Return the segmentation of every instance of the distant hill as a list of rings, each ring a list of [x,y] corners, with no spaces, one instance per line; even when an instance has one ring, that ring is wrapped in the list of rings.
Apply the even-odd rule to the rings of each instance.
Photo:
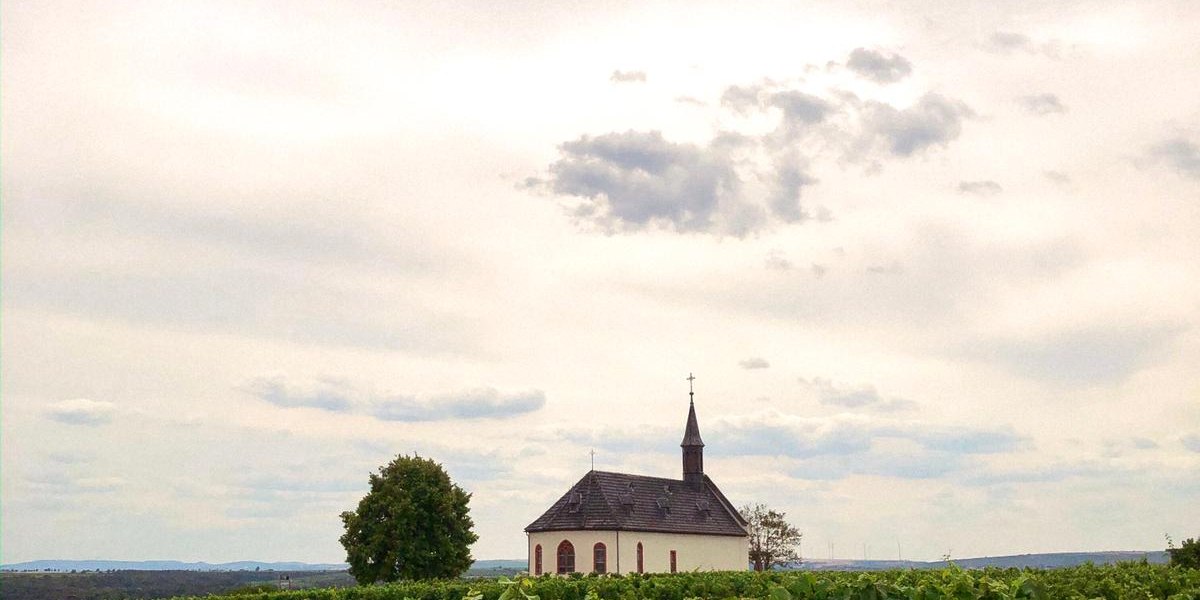
[[[165,560],[141,561],[90,560],[38,560],[19,563],[5,564],[0,567],[3,571],[49,571],[53,572],[90,571],[259,571],[343,571],[349,567],[344,563],[320,563],[241,561],[222,563],[188,562]],[[525,559],[476,560],[471,569],[472,574],[482,576],[492,572],[504,574],[519,572],[527,567]]]
[[[475,561],[473,564],[463,576],[466,578],[492,578],[502,576],[513,576],[526,570],[528,565],[526,560],[515,559],[511,560],[483,560]]]
[[[494,569],[511,570],[513,569],[522,570],[527,567],[527,560],[523,559],[499,559],[497,560],[479,560],[474,562],[471,568],[473,570],[487,570]]]
[[[1096,564],[1108,564],[1122,562],[1138,561],[1144,558],[1151,563],[1167,563],[1169,559],[1166,551],[1110,551],[1106,552],[1082,552],[1027,554],[1006,556],[954,559],[950,562],[960,567],[971,569],[990,567],[1013,568],[1060,568],[1080,565],[1089,562]],[[946,567],[949,563],[944,561],[855,560],[837,559],[832,560],[806,559],[800,565],[788,568],[804,570],[825,570],[868,571],[894,569],[934,569]]]
[[[56,560],[38,560],[0,566],[5,571],[124,571],[128,570],[151,571],[341,571],[348,569],[345,563],[322,563],[242,561],[221,563],[168,561]],[[1134,561],[1145,559],[1152,563],[1167,563],[1169,558],[1165,551],[1111,551],[1028,554],[1006,556],[954,559],[953,564],[965,568],[1004,567],[1056,568],[1074,566],[1089,562],[1100,564]],[[868,571],[894,569],[933,569],[945,567],[948,563],[941,561],[859,560],[838,559],[827,560],[813,558],[788,568],[804,570],[829,570]],[[487,576],[497,574],[510,574],[525,570],[527,562],[523,559],[476,560],[467,576]]]
[[[7,571],[96,571],[120,570],[163,571],[169,570],[182,571],[332,571],[348,569],[345,563],[327,563],[315,564],[299,562],[276,562],[242,561],[223,563],[187,562],[168,560],[136,561],[92,560],[36,560],[25,562],[1,565],[0,569]]]

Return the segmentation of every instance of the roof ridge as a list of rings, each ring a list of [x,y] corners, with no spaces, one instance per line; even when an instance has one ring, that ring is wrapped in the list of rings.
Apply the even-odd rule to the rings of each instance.
[[[594,471],[594,473],[602,475],[613,475],[628,478],[653,479],[658,480],[682,483],[685,483],[685,480],[658,476],[637,474],[606,471]]]

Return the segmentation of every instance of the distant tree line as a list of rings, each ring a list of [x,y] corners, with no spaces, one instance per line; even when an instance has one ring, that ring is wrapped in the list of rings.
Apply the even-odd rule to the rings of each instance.
[[[101,572],[90,571],[70,572],[25,572],[5,571],[0,574],[0,588],[4,600],[42,600],[51,598],[65,600],[98,600],[143,599],[228,593],[240,589],[274,589],[280,576],[289,576],[293,587],[346,587],[354,584],[354,580],[344,571],[332,572],[292,571],[147,571],[118,570]]]

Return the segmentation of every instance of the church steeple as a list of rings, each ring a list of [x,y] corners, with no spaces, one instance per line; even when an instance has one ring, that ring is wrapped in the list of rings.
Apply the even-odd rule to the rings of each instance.
[[[683,439],[681,444],[683,464],[683,478],[685,482],[698,484],[703,481],[703,450],[704,444],[700,435],[694,404],[694,390],[691,385],[695,378],[689,373],[689,410]]]

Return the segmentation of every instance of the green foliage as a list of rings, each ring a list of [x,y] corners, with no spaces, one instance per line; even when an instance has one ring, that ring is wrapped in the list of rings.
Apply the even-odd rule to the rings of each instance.
[[[1175,566],[1193,569],[1200,569],[1200,540],[1193,538],[1185,539],[1179,548],[1175,548],[1168,537],[1168,547],[1167,551],[1170,556],[1170,565]]]
[[[359,503],[356,511],[343,512],[340,516],[346,529],[340,540],[346,550],[350,573],[361,584],[407,580],[456,577],[468,569],[473,561],[468,548],[478,538],[472,531],[473,523],[468,514],[470,495],[454,484],[441,466],[432,460],[401,455],[370,477],[370,491]]]
[[[938,570],[898,570],[866,573],[826,571],[816,572],[787,571],[696,573],[562,577],[549,575],[533,578],[463,581],[407,581],[382,585],[340,589],[266,593],[255,597],[259,600],[691,600],[696,599],[835,600],[1200,600],[1200,571],[1143,563],[1125,563],[1101,566],[1090,565],[1052,570],[992,568],[968,571],[954,566]]]
[[[748,522],[748,556],[756,571],[769,570],[775,567],[799,561],[799,556],[796,549],[802,538],[802,533],[786,521],[786,513],[776,511],[762,504],[744,505],[739,511]]]

